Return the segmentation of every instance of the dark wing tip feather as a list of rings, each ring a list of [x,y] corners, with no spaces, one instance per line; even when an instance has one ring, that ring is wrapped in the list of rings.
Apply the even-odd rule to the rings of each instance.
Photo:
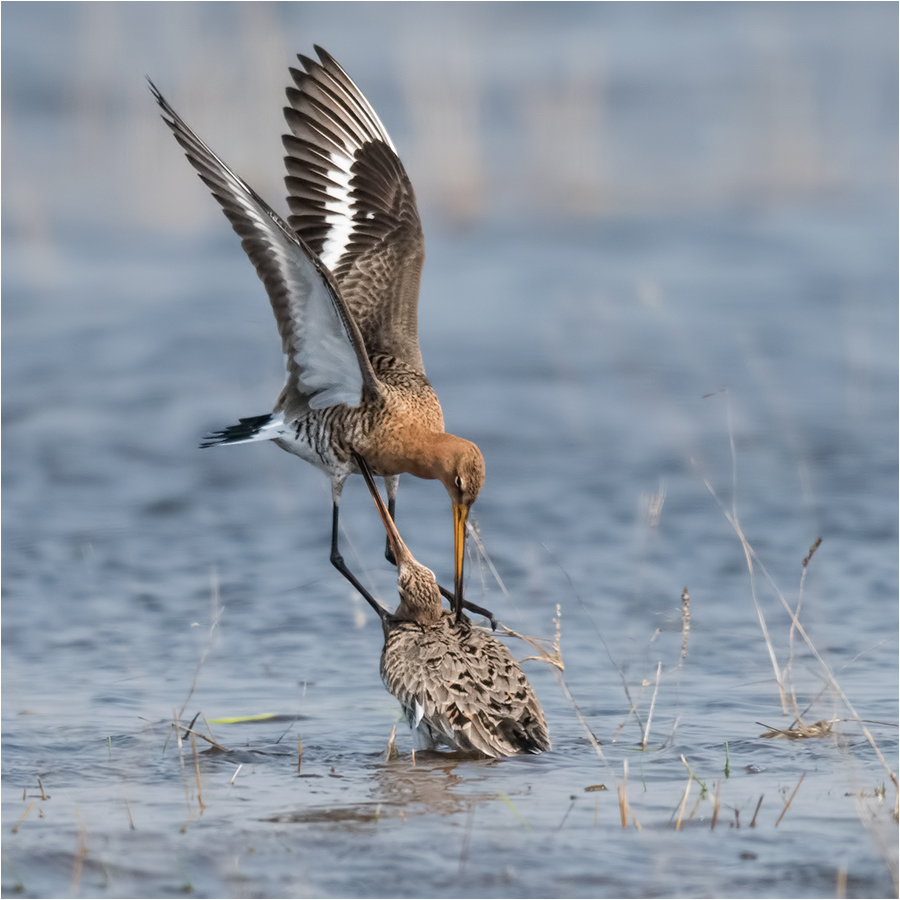
[[[369,390],[378,390],[377,381],[367,356],[363,338],[334,281],[305,243],[265,202],[249,185],[240,178],[196,135],[167,102],[149,78],[150,90],[163,111],[163,119],[242,240],[242,246],[253,264],[269,295],[288,359],[289,383],[294,384],[296,394],[311,397],[310,405],[320,397],[340,397],[339,401],[355,405],[360,385]]]

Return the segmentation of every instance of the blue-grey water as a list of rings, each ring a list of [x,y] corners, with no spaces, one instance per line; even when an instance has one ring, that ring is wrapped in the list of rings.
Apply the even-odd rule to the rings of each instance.
[[[457,4],[147,5],[34,3],[3,6],[3,523],[2,896],[575,896],[884,897],[897,891],[896,773],[898,766],[896,5]],[[545,662],[523,663],[545,708],[554,748],[542,756],[485,762],[419,753],[378,675],[380,622],[329,565],[330,489],[322,474],[269,444],[198,450],[204,433],[272,408],[284,369],[268,301],[235,236],[159,121],[142,79],[146,71],[209,143],[282,209],[278,115],[287,64],[316,41],[332,51],[369,94],[392,133],[417,187],[428,247],[420,310],[421,348],[450,430],[477,442],[487,459],[487,484],[473,511],[484,553],[470,540],[467,593],[518,632],[552,640],[558,608],[565,690]],[[444,489],[409,477],[402,480],[397,521],[415,556],[452,580],[451,519]],[[386,603],[397,597],[382,530],[361,480],[350,480],[341,506],[346,560]],[[209,725],[225,752],[177,744],[170,724],[270,714],[270,719]],[[826,736],[793,741],[760,736],[795,724],[780,702],[774,668],[808,724],[830,722]],[[683,588],[690,590],[690,629],[683,658]],[[517,658],[536,655],[529,644],[508,640]],[[384,761],[394,725],[400,758]],[[618,794],[628,772],[625,828]],[[785,608],[797,606],[807,643]]]

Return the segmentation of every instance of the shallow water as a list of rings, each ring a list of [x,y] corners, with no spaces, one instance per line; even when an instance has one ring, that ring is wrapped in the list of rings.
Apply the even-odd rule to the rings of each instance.
[[[766,728],[788,729],[753,599],[755,591],[781,670],[789,664],[804,722],[853,718],[798,633],[777,594],[796,606],[804,556],[823,537],[804,580],[800,622],[893,770],[897,771],[897,224],[895,204],[861,191],[758,208],[637,212],[579,221],[492,215],[464,230],[430,229],[419,326],[423,353],[450,430],[476,441],[487,459],[487,486],[472,511],[491,564],[472,547],[467,593],[516,631],[552,639],[558,604],[565,685],[603,751],[599,756],[551,669],[538,661],[523,663],[545,708],[554,748],[542,756],[490,762],[411,752],[412,739],[378,677],[380,623],[328,564],[330,496],[325,477],[271,445],[197,450],[206,431],[269,409],[280,387],[282,363],[266,297],[226,223],[189,235],[91,225],[56,234],[50,264],[36,269],[31,244],[16,230],[5,237],[3,280],[3,894],[33,896],[832,896],[846,872],[846,896],[892,896],[898,867],[894,788],[858,723],[836,722],[829,737],[790,742],[759,737]],[[450,515],[441,485],[405,478],[398,499],[398,526],[416,556],[448,581],[452,575]],[[372,502],[357,478],[346,488],[341,511],[347,560],[387,603],[397,595]],[[197,743],[203,812],[190,744],[180,752],[169,726],[176,711],[183,720],[273,714],[269,720],[210,726],[227,753]],[[752,582],[740,542],[725,513],[735,513],[758,558]],[[691,623],[684,660],[680,594],[689,587]],[[628,817],[623,830],[617,793],[627,766]],[[385,763],[385,747],[395,724],[400,758]],[[647,750],[638,749],[653,703]],[[519,659],[533,648],[509,641]]]

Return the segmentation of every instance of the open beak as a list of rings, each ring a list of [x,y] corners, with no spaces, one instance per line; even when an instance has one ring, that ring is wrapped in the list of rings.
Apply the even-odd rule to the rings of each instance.
[[[463,599],[463,570],[466,533],[466,524],[469,512],[469,506],[453,503],[454,537],[454,561],[455,565],[454,584],[454,608],[458,619],[461,614]]]

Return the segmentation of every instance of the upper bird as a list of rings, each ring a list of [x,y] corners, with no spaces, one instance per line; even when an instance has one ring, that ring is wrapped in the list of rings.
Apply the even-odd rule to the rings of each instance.
[[[452,502],[454,535],[454,609],[459,617],[463,603],[463,567],[467,516],[484,482],[484,459],[476,444],[445,432],[441,406],[425,373],[417,335],[417,310],[424,241],[413,188],[387,132],[361,91],[328,53],[316,46],[319,62],[298,55],[303,70],[289,69],[295,86],[288,87],[285,116],[292,133],[285,136],[289,217],[287,224],[201,141],[150,83],[168,126],[233,226],[269,295],[286,356],[287,380],[271,413],[249,418],[208,437],[201,446],[268,440],[322,469],[331,477],[333,503],[331,561],[367,599],[371,599],[344,563],[338,548],[338,510],[344,480],[359,469],[352,454],[357,453],[385,480],[392,517],[400,472],[443,482]]]
[[[444,744],[455,750],[491,757],[543,752],[551,747],[543,711],[530,683],[506,647],[492,635],[474,627],[465,615],[458,618],[441,608],[441,596],[433,573],[414,558],[403,542],[363,461],[359,464],[382,518],[397,565],[400,604],[393,613],[377,605],[385,636],[379,668],[386,687],[400,702],[410,727],[416,730],[426,749]]]

